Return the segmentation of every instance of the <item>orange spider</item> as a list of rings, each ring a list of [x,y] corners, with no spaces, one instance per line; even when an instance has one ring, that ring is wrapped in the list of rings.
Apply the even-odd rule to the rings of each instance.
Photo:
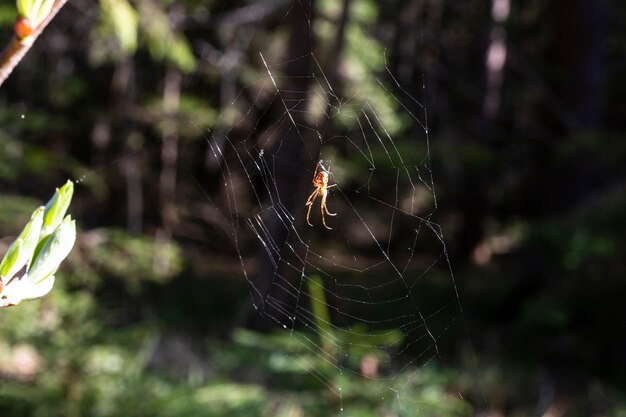
[[[335,187],[338,184],[328,185],[329,177],[329,172],[325,169],[320,161],[316,169],[312,182],[316,188],[308,198],[305,206],[308,206],[307,217],[306,215],[307,222],[311,227],[312,225],[309,220],[311,210],[316,197],[321,196],[321,212],[323,225],[328,229],[332,231],[332,228],[328,227],[325,222],[325,213],[331,216],[336,216],[336,213],[330,213],[327,208],[326,202],[329,188]]]

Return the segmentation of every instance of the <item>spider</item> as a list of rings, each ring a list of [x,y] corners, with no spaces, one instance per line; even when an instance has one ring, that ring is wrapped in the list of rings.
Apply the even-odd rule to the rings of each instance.
[[[328,185],[329,175],[329,171],[326,170],[320,161],[317,166],[312,182],[316,188],[308,198],[305,206],[308,206],[307,217],[306,215],[307,222],[311,227],[312,225],[309,220],[311,210],[316,197],[321,196],[321,207],[322,223],[327,229],[332,230],[332,228],[327,226],[325,222],[325,213],[331,216],[336,216],[336,213],[329,212],[326,205],[326,201],[328,193],[328,189],[336,186],[338,184]]]

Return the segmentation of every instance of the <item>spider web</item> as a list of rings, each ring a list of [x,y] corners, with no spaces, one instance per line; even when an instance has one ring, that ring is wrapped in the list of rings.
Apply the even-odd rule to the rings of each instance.
[[[205,135],[211,159],[217,163],[222,185],[221,197],[209,198],[230,226],[230,233],[256,316],[290,333],[295,357],[343,403],[343,380],[332,375],[356,375],[385,383],[398,408],[407,413],[427,406],[403,393],[420,370],[437,365],[451,347],[447,338],[462,311],[441,228],[433,219],[437,204],[435,181],[431,170],[427,108],[395,79],[388,67],[373,83],[389,101],[384,105],[367,97],[367,92],[356,89],[339,98],[314,54],[300,57],[314,62],[314,73],[285,76],[289,62],[273,63],[261,54],[259,58],[266,71],[257,82],[246,87],[229,106],[240,115],[227,129],[213,131]],[[329,171],[328,209],[338,215],[326,217],[327,230],[320,216],[320,197],[314,201],[310,219],[312,227],[306,223],[306,199],[315,189],[311,182],[318,165]],[[309,89],[292,91],[290,81],[307,79]],[[253,109],[268,109],[260,119]],[[327,365],[321,369],[313,364],[321,362]],[[250,132],[242,137],[241,130]]]
[[[338,413],[344,410],[350,377],[363,378],[387,387],[385,395],[399,415],[436,414],[439,407],[423,397],[414,398],[416,387],[430,368],[445,367],[447,353],[458,348],[453,343],[468,338],[461,304],[442,230],[434,217],[438,206],[435,179],[431,169],[428,113],[422,99],[414,96],[395,77],[386,64],[376,77],[346,84],[326,73],[315,54],[306,54],[294,60],[279,62],[260,52],[257,64],[264,70],[254,82],[238,90],[226,104],[212,129],[203,132],[192,119],[187,122],[196,128],[206,147],[206,165],[215,171],[208,184],[183,167],[202,193],[198,198],[211,208],[212,214],[193,214],[193,208],[182,208],[180,216],[209,218],[213,243],[207,257],[218,261],[234,257],[238,260],[237,273],[248,285],[252,314],[262,324],[288,335],[294,363],[311,373],[336,399]],[[322,223],[319,197],[313,202],[309,226],[305,203],[315,188],[311,181],[320,166],[329,171],[328,209],[337,216],[326,216],[327,230]],[[312,61],[312,71],[289,75],[289,68],[299,61]],[[449,392],[433,397],[436,403],[447,396],[458,398],[459,392]],[[427,89],[419,78],[421,90]]]

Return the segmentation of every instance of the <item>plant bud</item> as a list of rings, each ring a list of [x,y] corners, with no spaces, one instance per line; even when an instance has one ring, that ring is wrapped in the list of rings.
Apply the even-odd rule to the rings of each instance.
[[[28,18],[22,16],[18,16],[14,24],[14,30],[15,34],[18,38],[18,39],[22,40],[26,38],[31,35],[34,29],[31,22]]]
[[[44,207],[39,207],[33,213],[30,219],[16,240],[10,246],[0,264],[0,276],[4,277],[6,283],[20,270],[31,261],[40,237],[40,231],[42,226]]]
[[[36,255],[28,272],[28,280],[34,284],[38,284],[55,273],[60,264],[69,254],[75,242],[76,234],[75,222],[68,216],[63,221],[46,240],[42,247]]]
[[[73,194],[73,182],[69,180],[61,188],[57,189],[55,193],[45,206],[45,210],[43,222],[43,226],[41,234],[41,238],[46,236],[56,229],[63,219],[71,201]]]

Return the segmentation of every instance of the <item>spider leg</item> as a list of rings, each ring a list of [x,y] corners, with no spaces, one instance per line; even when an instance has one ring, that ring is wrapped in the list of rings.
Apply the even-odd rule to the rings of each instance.
[[[308,198],[306,204],[305,202],[305,206],[310,205],[312,205],[317,196],[319,189],[315,189]]]
[[[323,194],[322,197],[320,207],[321,208],[322,222],[326,229],[332,230],[332,228],[327,226],[325,222],[325,217],[324,213],[325,211],[329,214],[334,216],[335,214],[328,213],[328,210],[326,206],[326,194]]]
[[[318,191],[319,190],[315,190],[309,197],[305,205],[306,206],[308,206],[307,216],[306,217],[307,223],[311,226],[313,226],[310,222],[309,218],[313,203],[317,197]]]
[[[336,213],[332,213],[328,210],[326,201],[327,197],[327,193],[322,196],[322,205],[323,209],[326,213],[327,214],[331,216],[335,216],[338,214]]]

